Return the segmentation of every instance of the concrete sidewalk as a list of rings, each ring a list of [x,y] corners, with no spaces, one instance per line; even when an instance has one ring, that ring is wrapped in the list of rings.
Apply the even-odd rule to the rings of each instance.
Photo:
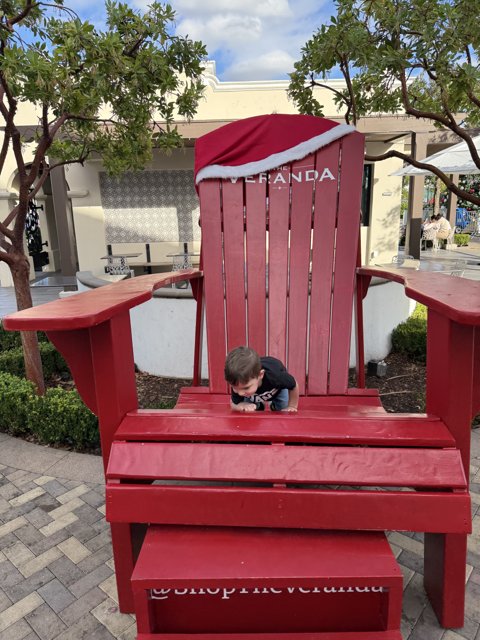
[[[87,637],[93,640],[134,640],[136,634],[135,617],[118,613],[109,528],[105,520],[104,487],[101,457],[52,449],[0,434],[0,640],[79,640]],[[480,640],[480,460],[480,428],[472,431],[472,509],[474,533],[470,536],[467,575],[466,625],[460,630],[446,631],[439,627],[422,587],[422,536],[418,534],[391,533],[388,539],[404,573],[404,593],[402,631],[404,640]]]

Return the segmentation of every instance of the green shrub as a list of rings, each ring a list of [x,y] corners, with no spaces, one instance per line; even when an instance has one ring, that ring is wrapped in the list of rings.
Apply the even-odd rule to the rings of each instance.
[[[454,244],[455,244],[460,247],[463,246],[468,246],[470,239],[470,235],[468,234],[461,233],[457,234],[454,234]]]
[[[50,342],[39,342],[39,348],[45,377],[50,378],[55,374],[69,373],[67,364],[61,355]],[[23,351],[21,346],[17,347],[8,350],[0,352],[0,372],[7,372],[22,378],[25,374]]]
[[[417,304],[414,312],[406,321],[399,324],[392,332],[392,350],[396,352],[403,353],[416,360],[425,361],[426,357],[427,312],[426,306]]]
[[[428,311],[427,307],[423,304],[417,303],[413,312],[411,316],[410,317],[424,320],[425,322],[427,321]]]
[[[29,416],[32,409],[38,400],[33,383],[5,372],[0,372],[0,431],[8,433],[12,435],[26,435],[29,431]]]
[[[22,347],[20,332],[16,331],[6,331],[0,323],[0,354],[8,350]],[[49,342],[47,337],[44,332],[37,332],[37,336],[40,343],[45,343]]]
[[[47,391],[44,397],[39,398],[39,402],[32,406],[29,417],[29,424],[31,432],[35,434],[41,442],[48,444],[60,444],[69,445],[76,449],[91,449],[99,446],[99,435],[97,418],[84,404],[76,391],[66,391],[60,388],[52,388]]]

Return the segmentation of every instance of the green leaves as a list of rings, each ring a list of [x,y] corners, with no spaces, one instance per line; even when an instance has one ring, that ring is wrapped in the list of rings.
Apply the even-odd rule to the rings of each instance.
[[[0,49],[0,81],[11,96],[13,103],[27,101],[35,104],[39,110],[48,109],[48,131],[40,126],[36,137],[44,152],[66,162],[83,159],[91,152],[101,153],[108,171],[115,172],[141,168],[151,157],[153,144],[167,150],[182,143],[175,131],[174,120],[177,116],[192,118],[203,90],[201,81],[202,65],[207,53],[202,43],[172,35],[174,14],[171,6],[155,2],[143,13],[123,3],[107,0],[107,28],[102,32],[67,9],[51,17],[51,10],[41,4],[36,5],[22,18],[15,22],[25,7],[25,2],[1,0],[0,37],[4,47]],[[154,132],[153,121],[164,121],[162,133]],[[55,0],[50,5],[61,7],[63,2]]]
[[[295,71],[291,76],[289,94],[303,113],[322,112],[314,87],[334,70],[340,70],[347,82],[347,90],[335,94],[335,101],[344,113],[349,109],[354,121],[363,115],[375,113],[396,113],[400,110],[425,117],[433,114],[445,119],[454,114],[464,114],[466,124],[477,127],[480,122],[480,71],[477,65],[480,41],[480,0],[336,0],[337,14],[328,24],[321,27],[303,49],[301,60],[295,64]]]

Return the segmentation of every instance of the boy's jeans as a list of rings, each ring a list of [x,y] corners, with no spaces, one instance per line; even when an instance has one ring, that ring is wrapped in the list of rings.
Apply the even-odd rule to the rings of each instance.
[[[289,396],[288,389],[285,388],[280,390],[278,394],[274,397],[270,403],[270,409],[273,411],[280,411],[284,409],[288,406]],[[254,396],[244,397],[244,402],[255,403]],[[264,408],[263,404],[259,402],[257,406],[257,410],[263,410]]]

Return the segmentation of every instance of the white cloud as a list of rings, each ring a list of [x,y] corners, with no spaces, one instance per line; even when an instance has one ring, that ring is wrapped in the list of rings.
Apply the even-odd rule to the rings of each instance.
[[[261,79],[271,79],[286,78],[288,73],[292,71],[294,61],[300,58],[301,48],[321,23],[320,11],[325,7],[330,8],[332,0],[201,0],[171,0],[172,5],[177,14],[177,25],[176,32],[204,42],[207,47],[209,57],[217,61],[217,72],[222,80]]]
[[[201,41],[206,45],[209,57],[217,61],[217,72],[221,80],[260,79],[270,79],[287,78],[287,74],[293,70],[293,62],[300,58],[302,46],[310,39],[317,28],[335,12],[332,0],[168,0],[176,13],[176,33]],[[131,5],[145,10],[152,0],[128,0]],[[85,3],[91,0],[80,0]]]
[[[293,71],[293,66],[295,59],[286,51],[277,49],[268,52],[255,58],[243,58],[233,63],[225,70],[224,75],[230,80],[262,80],[272,78],[277,78],[288,72]]]
[[[188,18],[179,22],[176,31],[182,34],[186,34],[193,39],[200,39],[206,43],[211,52],[221,47],[243,48],[246,43],[250,43],[259,39],[262,33],[262,22],[258,17],[250,16],[242,16],[238,14],[228,13],[230,14],[221,14],[212,16],[209,20],[202,20],[198,18],[190,19]]]
[[[172,3],[176,9],[184,15],[197,14],[205,15],[228,11],[235,12],[241,11],[244,14],[256,15],[263,17],[291,17],[293,14],[288,0],[204,0],[200,3],[196,0],[176,0]]]

